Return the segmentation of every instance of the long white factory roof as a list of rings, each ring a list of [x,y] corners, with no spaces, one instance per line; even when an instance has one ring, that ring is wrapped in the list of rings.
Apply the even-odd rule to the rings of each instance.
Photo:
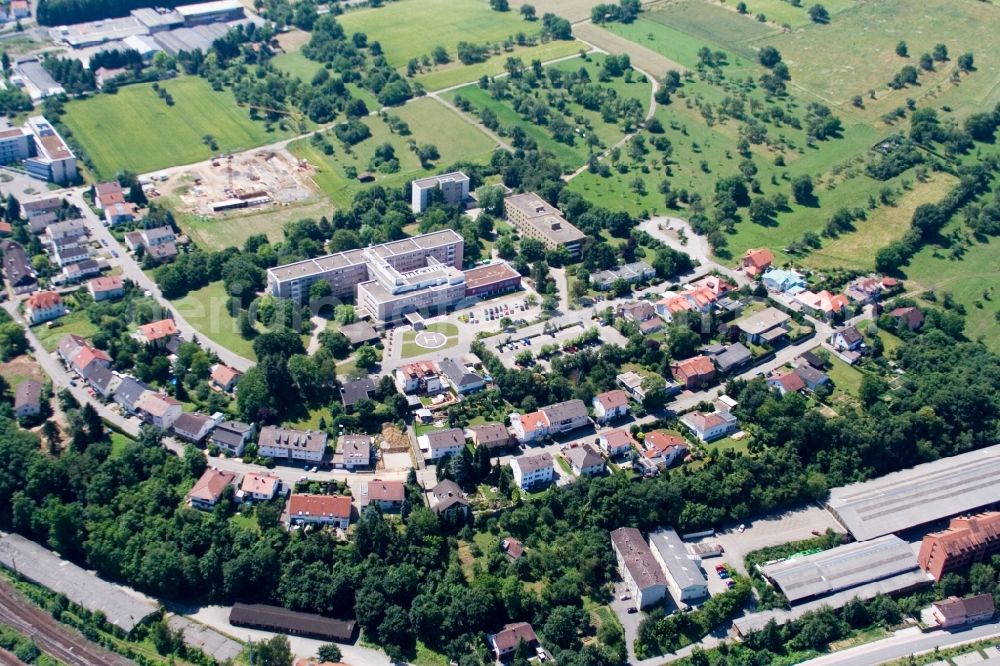
[[[828,507],[857,540],[862,541],[898,532],[944,518],[973,511],[1000,501],[1000,444],[928,463],[865,482],[849,485],[831,490]]]

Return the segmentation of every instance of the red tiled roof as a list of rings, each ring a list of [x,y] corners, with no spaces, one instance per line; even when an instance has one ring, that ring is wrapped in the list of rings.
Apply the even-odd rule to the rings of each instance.
[[[242,374],[240,372],[227,366],[219,363],[211,373],[211,379],[219,385],[226,386]]]
[[[617,389],[598,394],[595,398],[607,411],[627,405],[628,401],[628,395],[622,390]]]
[[[745,267],[752,267],[754,272],[758,272],[762,270],[773,263],[774,259],[773,253],[768,248],[753,248],[747,250],[743,258],[743,263]]]
[[[56,306],[62,302],[61,296],[57,293],[52,291],[43,291],[31,295],[27,300],[26,307],[32,309],[43,309]]]
[[[190,491],[189,496],[194,499],[199,499],[208,502],[217,501],[227,486],[232,484],[237,475],[233,472],[214,469],[207,469],[199,479]]]
[[[674,435],[662,430],[657,430],[646,434],[643,441],[647,448],[661,453],[675,446],[686,446],[686,440],[681,437]]]
[[[688,378],[710,374],[714,372],[714,366],[711,360],[706,356],[700,355],[691,358],[676,362],[673,366],[674,372]]]
[[[277,486],[280,481],[277,477],[269,475],[264,475],[252,472],[245,475],[241,484],[241,489],[244,493],[268,495],[273,496]]]
[[[520,421],[523,429],[525,433],[533,432],[548,427],[549,424],[544,412],[540,411],[529,413],[521,416]]]
[[[166,319],[156,322],[139,326],[140,333],[145,340],[151,342],[176,335],[178,331],[174,322],[170,319]]]
[[[400,481],[383,481],[376,479],[368,484],[368,496],[370,501],[402,502],[405,498],[405,484]]]
[[[289,518],[304,517],[323,517],[350,518],[351,512],[351,498],[347,496],[336,496],[301,494],[293,494],[289,502]]]

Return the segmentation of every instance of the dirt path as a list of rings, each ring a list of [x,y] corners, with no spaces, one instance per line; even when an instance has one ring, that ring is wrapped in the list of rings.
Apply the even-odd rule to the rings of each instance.
[[[9,626],[33,640],[44,653],[69,665],[76,666],[128,666],[135,663],[120,656],[108,651],[88,641],[84,637],[73,630],[61,624],[48,614],[22,598],[6,580],[0,580],[0,622]]]
[[[594,25],[588,21],[573,25],[573,33],[575,37],[593,47],[609,53],[619,54],[624,53],[629,55],[632,66],[642,70],[660,79],[671,69],[683,72],[686,68],[677,63],[646,47],[626,39],[604,29]]]

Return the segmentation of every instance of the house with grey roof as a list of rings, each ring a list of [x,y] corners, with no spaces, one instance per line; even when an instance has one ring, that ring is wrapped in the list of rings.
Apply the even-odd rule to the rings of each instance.
[[[691,555],[674,529],[664,529],[650,534],[650,543],[654,558],[660,563],[666,574],[668,587],[678,602],[683,602],[700,599],[708,596],[708,586],[706,577],[700,566],[700,558]]]
[[[565,451],[564,456],[569,461],[574,473],[578,476],[592,476],[601,474],[606,470],[604,458],[588,444],[572,447]]]
[[[504,424],[497,422],[493,422],[474,426],[470,426],[466,428],[465,433],[466,437],[472,442],[474,446],[483,446],[490,450],[497,449],[501,449],[509,446],[511,442],[510,434],[507,428]]]
[[[125,376],[114,391],[113,400],[123,408],[127,413],[134,413],[139,399],[144,392],[151,390],[150,387],[135,379],[129,376]]]
[[[205,438],[216,424],[217,420],[207,415],[196,412],[184,412],[174,422],[172,426],[174,433],[180,438],[194,443],[198,443],[205,439]]]
[[[82,377],[90,387],[104,399],[109,398],[122,380],[122,378],[115,374],[105,365],[101,363],[91,363],[80,372]]]
[[[255,433],[255,425],[231,420],[221,422],[211,431],[209,440],[212,445],[235,456],[242,456],[245,445],[252,439]]]
[[[375,385],[371,377],[366,377],[358,379],[350,380],[342,383],[340,389],[341,399],[344,406],[351,409],[358,402],[363,399],[368,399],[375,390]]]
[[[485,381],[483,377],[453,359],[444,359],[438,362],[438,369],[457,393],[463,395],[475,392],[485,387]]]
[[[41,401],[42,387],[41,383],[30,379],[26,379],[19,384],[15,390],[14,409],[15,418],[22,419],[40,414],[41,408]]]
[[[751,352],[741,343],[738,342],[731,345],[720,353],[714,356],[714,361],[720,372],[727,373],[744,366],[750,362],[752,358]]]
[[[460,515],[464,516],[468,514],[470,507],[469,503],[460,487],[453,481],[449,479],[443,479],[431,491],[431,508],[439,514],[455,516]]]
[[[371,436],[363,434],[346,434],[338,437],[332,463],[334,468],[347,470],[366,469],[370,467],[374,441]]]

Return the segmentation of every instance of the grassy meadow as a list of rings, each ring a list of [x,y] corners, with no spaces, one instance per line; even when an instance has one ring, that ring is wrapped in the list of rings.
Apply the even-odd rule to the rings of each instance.
[[[107,179],[124,170],[140,173],[204,160],[215,154],[247,149],[277,141],[291,135],[277,128],[269,132],[264,123],[250,119],[247,109],[239,107],[231,91],[215,92],[206,80],[195,77],[181,77],[160,84],[174,99],[174,106],[168,106],[152,88],[152,84],[140,84],[124,87],[113,95],[103,94],[67,103],[63,121],[72,131],[73,136],[91,159],[100,178]],[[211,134],[219,146],[215,151],[203,142],[205,134]]]

